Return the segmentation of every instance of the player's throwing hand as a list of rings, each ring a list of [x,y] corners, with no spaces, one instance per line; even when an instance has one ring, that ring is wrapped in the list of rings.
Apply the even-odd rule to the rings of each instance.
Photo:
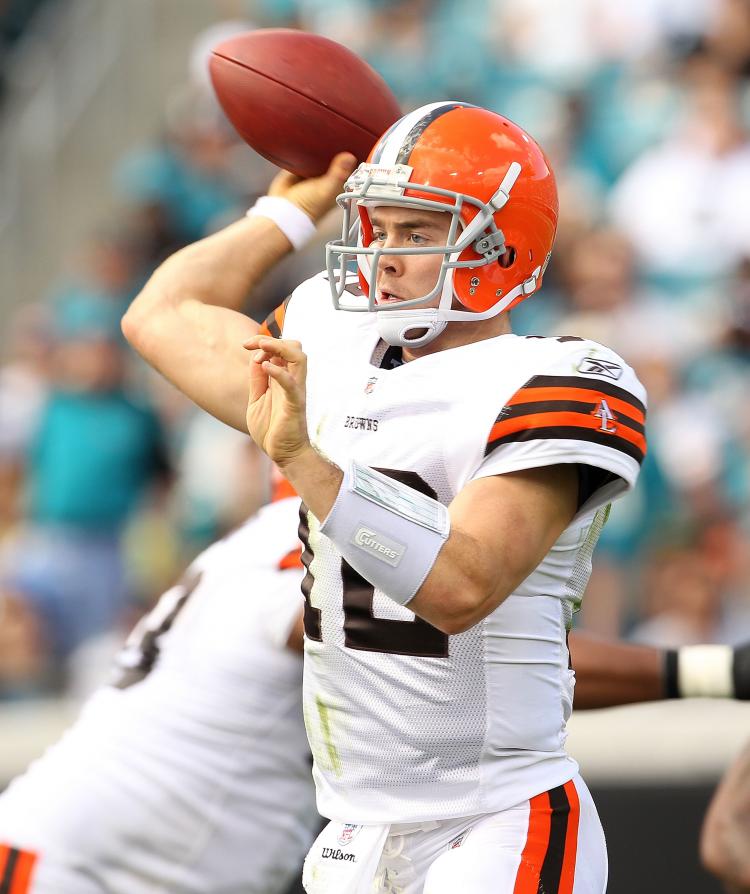
[[[250,380],[247,419],[248,431],[256,443],[282,469],[311,448],[306,426],[306,380],[307,358],[298,341],[279,339],[263,335],[256,335],[243,344],[250,353]]]
[[[326,173],[319,177],[304,179],[288,171],[281,171],[276,175],[269,188],[268,196],[284,198],[293,203],[310,217],[313,222],[317,222],[335,206],[336,198],[343,190],[343,184],[355,168],[357,163],[355,156],[348,152],[341,152],[333,158]]]

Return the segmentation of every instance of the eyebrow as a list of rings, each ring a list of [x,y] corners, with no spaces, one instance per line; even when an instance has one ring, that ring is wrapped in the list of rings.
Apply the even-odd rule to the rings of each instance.
[[[415,229],[437,229],[441,227],[441,222],[430,218],[417,216],[394,224],[395,228],[400,230]],[[385,224],[373,213],[371,220],[373,226],[383,228]]]

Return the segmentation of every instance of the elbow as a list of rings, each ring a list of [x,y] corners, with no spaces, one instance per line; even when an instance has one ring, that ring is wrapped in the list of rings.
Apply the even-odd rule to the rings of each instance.
[[[140,354],[148,359],[148,343],[153,340],[154,329],[159,325],[160,317],[163,311],[159,304],[157,291],[149,288],[149,282],[131,304],[121,320],[121,331],[127,342]]]
[[[136,348],[141,332],[142,326],[139,317],[140,315],[136,312],[133,303],[121,319],[121,330],[124,337],[130,345]]]
[[[734,816],[717,815],[717,811],[710,809],[701,834],[700,843],[700,857],[703,867],[724,881],[739,887],[744,891],[750,889],[750,862],[745,849],[745,840],[740,828],[742,824],[737,822]]]
[[[442,618],[432,624],[443,633],[450,636],[462,633],[468,630],[481,620],[481,617],[475,618],[469,614],[464,616],[448,617]]]
[[[475,585],[465,585],[460,588],[444,594],[442,598],[436,601],[433,617],[425,619],[442,632],[450,636],[465,632],[474,626],[490,613],[497,604],[492,594],[485,589]]]

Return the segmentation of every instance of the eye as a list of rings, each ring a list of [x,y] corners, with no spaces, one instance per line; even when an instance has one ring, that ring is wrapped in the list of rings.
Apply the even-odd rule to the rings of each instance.
[[[411,233],[409,239],[413,244],[420,245],[428,242],[427,237],[416,233]]]
[[[380,230],[373,230],[372,241],[375,242],[384,241],[386,237],[384,232]]]

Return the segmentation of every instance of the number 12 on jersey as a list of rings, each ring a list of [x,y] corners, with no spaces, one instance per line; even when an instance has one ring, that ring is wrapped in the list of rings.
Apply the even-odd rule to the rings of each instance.
[[[448,658],[449,637],[419,617],[406,621],[374,617],[373,605],[375,588],[342,558],[341,560],[345,645],[352,649],[418,657]],[[311,568],[314,557],[310,542],[307,508],[303,502],[301,506],[299,535],[304,547],[302,560],[307,572],[302,582],[302,589],[305,599],[304,620],[305,634],[309,639],[322,642],[321,610],[312,605],[311,594],[315,578]],[[437,496],[432,488],[415,473],[385,469],[377,470],[396,479],[433,499]]]

